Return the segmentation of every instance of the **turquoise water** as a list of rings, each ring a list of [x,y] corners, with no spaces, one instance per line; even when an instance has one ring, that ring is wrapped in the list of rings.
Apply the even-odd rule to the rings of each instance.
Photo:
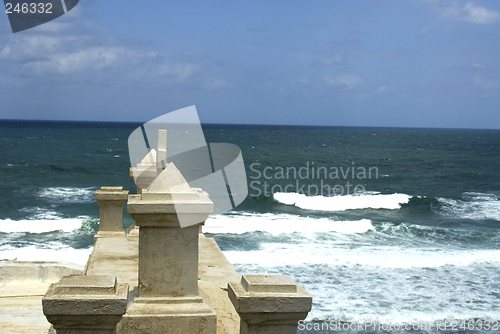
[[[383,323],[431,323],[448,321],[448,331],[452,320],[465,321],[490,321],[492,330],[500,315],[500,167],[500,130],[402,129],[373,128],[203,125],[207,142],[231,142],[241,148],[247,171],[249,197],[233,211],[209,218],[203,230],[213,237],[240,274],[288,274],[314,296],[313,308],[307,320],[310,327],[325,322],[346,325],[367,321]],[[133,181],[128,175],[129,163],[127,137],[139,124],[129,123],[35,122],[0,121],[0,259],[37,260],[62,260],[84,264],[92,246],[93,235],[98,228],[98,207],[93,198],[95,191],[104,185],[118,185],[135,192]],[[331,325],[330,330],[301,330],[302,334],[338,332]],[[435,327],[414,332],[436,332]],[[133,222],[125,215],[125,226]],[[394,332],[380,329],[373,332]]]

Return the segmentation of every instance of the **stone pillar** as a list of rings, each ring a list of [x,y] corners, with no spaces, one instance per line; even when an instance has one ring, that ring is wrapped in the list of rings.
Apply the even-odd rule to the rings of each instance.
[[[142,194],[143,189],[147,189],[154,179],[158,176],[158,172],[156,164],[157,158],[157,152],[155,149],[151,149],[151,150],[142,160],[136,167],[131,167],[129,170],[129,175],[133,178],[137,188],[137,194]],[[136,239],[139,235],[139,228],[135,222],[126,230],[127,237]]]
[[[137,194],[141,194],[143,190],[148,188],[153,181],[164,169],[167,163],[167,130],[158,130],[157,150],[153,149],[138,163],[136,167],[131,167],[129,170],[129,175],[133,178],[137,188]],[[139,233],[138,231],[138,227],[135,223],[129,227],[126,232],[128,237],[133,238],[138,238]]]
[[[123,334],[166,333],[179,333],[216,334],[216,314],[198,288],[198,249],[199,227],[213,211],[213,204],[205,192],[190,187],[173,163],[170,163],[142,194],[130,195],[127,207],[129,212],[139,227],[139,278],[138,295],[124,316],[120,327]]]
[[[98,233],[95,235],[94,239],[102,237],[121,237],[125,236],[123,225],[123,206],[127,200],[129,192],[124,190],[123,187],[107,187],[105,186],[95,192],[95,200],[99,203],[100,209],[100,224]]]
[[[57,334],[112,334],[116,333],[115,329],[117,324],[126,310],[127,299],[128,295],[128,284],[118,284],[115,276],[107,275],[103,276],[68,276],[64,277],[57,283],[51,285],[42,300],[43,311],[47,319],[53,326]]]
[[[229,297],[241,319],[240,334],[297,334],[298,321],[305,319],[312,306],[312,297],[299,285],[294,282],[286,275],[243,275],[240,283],[228,283],[228,290]]]

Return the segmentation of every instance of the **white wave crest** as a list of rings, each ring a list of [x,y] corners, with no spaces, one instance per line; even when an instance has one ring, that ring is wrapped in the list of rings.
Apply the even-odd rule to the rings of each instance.
[[[286,205],[293,205],[302,209],[321,211],[340,211],[360,209],[399,209],[402,204],[408,203],[411,196],[404,194],[375,194],[351,195],[327,197],[321,196],[307,196],[303,194],[293,193],[276,193],[273,195],[275,200]]]
[[[39,197],[45,198],[52,202],[61,203],[86,203],[94,201],[95,188],[86,188],[64,187],[50,187],[48,188],[44,188],[39,191]]]
[[[55,211],[46,208],[34,207],[26,207],[19,210],[21,212],[25,212],[29,214],[29,220],[52,220],[59,219],[61,218],[61,214]]]
[[[16,248],[8,246],[0,248],[0,259],[3,260],[32,261],[40,261],[49,262],[53,261],[74,263],[85,266],[91,253],[93,248],[79,249],[75,249],[57,242],[45,243],[44,248],[33,246],[29,246],[20,248]]]
[[[207,220],[203,228],[203,232],[214,233],[223,233],[242,234],[247,232],[258,231],[268,232],[273,234],[292,233],[297,232],[301,233],[324,232],[335,232],[348,234],[355,233],[364,233],[370,230],[375,230],[369,219],[363,219],[355,221],[337,221],[326,218],[318,218],[304,217],[288,214],[267,214],[245,213],[237,215],[222,215],[210,216]]]

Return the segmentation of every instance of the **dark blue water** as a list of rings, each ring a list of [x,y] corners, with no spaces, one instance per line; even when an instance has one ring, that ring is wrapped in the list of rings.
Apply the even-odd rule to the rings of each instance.
[[[480,321],[489,323],[492,330],[500,316],[500,130],[407,129],[377,128],[203,125],[207,142],[231,142],[241,148],[247,171],[250,195],[237,209],[223,215],[209,218],[204,228],[206,233],[215,239],[240,274],[288,274],[314,296],[313,308],[307,320],[307,328],[323,325],[323,330],[307,330],[304,324],[300,333],[344,332],[339,327],[370,321],[384,324],[425,323],[433,325],[415,333],[436,332],[436,324],[447,320],[447,331],[454,332],[449,326],[458,321],[457,330],[470,331],[459,326],[464,321],[478,329]],[[104,185],[122,186],[134,193],[134,182],[128,175],[129,162],[127,139],[138,123],[30,122],[0,121],[0,259],[37,260],[61,260],[84,263],[92,247],[93,235],[98,228],[98,207],[93,198],[95,191]],[[366,329],[370,332],[398,332],[393,329]],[[131,219],[126,214],[125,225],[131,225]]]

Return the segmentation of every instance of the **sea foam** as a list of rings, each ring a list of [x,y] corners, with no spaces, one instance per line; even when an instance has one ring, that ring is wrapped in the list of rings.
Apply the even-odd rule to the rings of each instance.
[[[261,250],[245,251],[224,251],[225,255],[232,264],[254,264],[260,267],[273,267],[285,264],[288,266],[309,265],[336,266],[352,267],[361,266],[396,269],[425,268],[437,268],[447,266],[467,267],[476,264],[488,264],[496,266],[500,265],[500,250],[446,250],[434,248],[409,249],[398,246],[389,246],[350,248],[346,245],[336,245],[332,243],[304,243],[299,246],[295,245],[272,243],[261,244]]]
[[[467,192],[462,195],[463,200],[458,200],[446,198],[438,198],[438,201],[442,204],[441,211],[444,215],[474,220],[479,220],[490,219],[500,221],[500,202],[497,196],[493,194]]]
[[[57,203],[86,203],[94,201],[95,188],[90,188],[63,187],[49,187],[47,188],[43,188],[39,191],[38,196],[42,198],[46,199],[50,202]]]
[[[53,261],[74,263],[85,266],[91,253],[93,248],[75,249],[58,242],[51,242],[44,245],[44,248],[32,245],[19,248],[8,246],[0,247],[0,259],[3,260],[30,261],[40,261],[49,262]]]
[[[311,232],[335,232],[347,234],[356,233],[364,233],[375,228],[369,219],[365,219],[350,221],[339,221],[327,218],[315,218],[299,216],[289,214],[253,213],[243,213],[235,215],[220,215],[210,216],[207,220],[203,228],[203,232],[214,233],[223,233],[242,234],[248,232],[258,231],[267,232],[274,234],[301,232],[313,233]]]
[[[372,194],[336,196],[331,197],[317,196],[307,196],[303,194],[295,193],[275,193],[273,196],[276,201],[286,205],[292,205],[306,210],[325,211],[340,211],[362,209],[399,209],[402,204],[408,203],[411,196],[404,194],[394,193],[396,194]]]

